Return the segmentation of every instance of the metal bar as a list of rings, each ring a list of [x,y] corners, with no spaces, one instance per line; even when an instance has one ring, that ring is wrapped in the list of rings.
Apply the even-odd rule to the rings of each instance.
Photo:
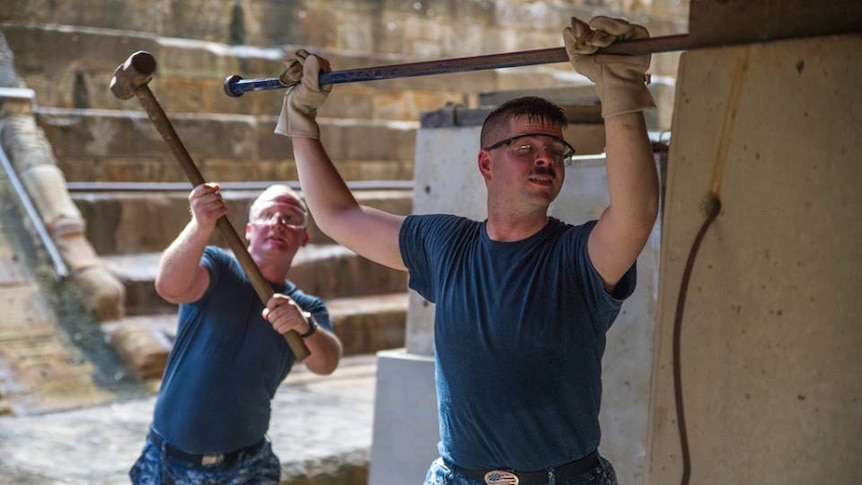
[[[346,83],[441,74],[564,62],[568,62],[568,56],[564,47],[558,47],[496,54],[389,65],[321,73],[319,79],[321,85]],[[635,55],[685,50],[688,46],[688,34],[679,34],[617,43],[602,49],[598,53],[609,54]],[[285,83],[278,77],[246,80],[237,74],[226,78],[224,85],[225,94],[236,98],[249,91],[273,90],[291,87],[294,83]]]
[[[41,217],[16,173],[4,150],[0,146],[0,160],[12,186],[22,204],[27,215],[33,224],[38,236],[46,250],[52,263],[56,279],[60,280],[69,276],[69,270],[46,228]]]

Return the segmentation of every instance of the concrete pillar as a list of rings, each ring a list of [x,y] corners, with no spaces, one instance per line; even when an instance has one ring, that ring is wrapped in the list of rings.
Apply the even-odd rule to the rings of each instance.
[[[780,485],[810,483],[857,484],[862,476],[862,442],[859,438],[862,419],[862,301],[859,297],[862,284],[862,163],[862,91],[858,88],[862,74],[862,35],[805,38],[685,52],[681,60],[669,169],[661,264],[657,349],[650,431],[649,483],[678,483],[683,472],[672,375],[672,343],[680,284],[691,243],[704,221],[703,200],[712,191],[722,200],[722,211],[708,230],[692,270],[681,328],[682,393],[691,461],[691,483]]]

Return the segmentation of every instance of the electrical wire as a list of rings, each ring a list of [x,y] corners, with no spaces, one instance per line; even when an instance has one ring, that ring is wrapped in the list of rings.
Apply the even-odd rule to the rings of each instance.
[[[698,251],[707,231],[722,210],[720,195],[724,172],[731,144],[731,138],[737,117],[737,110],[747,75],[750,49],[746,48],[740,51],[737,57],[731,80],[730,90],[725,107],[722,126],[718,139],[722,141],[718,146],[713,167],[712,185],[704,204],[706,217],[692,244],[682,277],[674,322],[672,354],[673,363],[674,393],[677,421],[683,464],[681,485],[688,485],[691,475],[691,460],[684,408],[681,361],[681,339],[683,318],[688,287]]]
[[[683,469],[681,484],[688,485],[691,474],[691,461],[683,403],[681,360],[680,362],[682,323],[688,287],[697,254],[706,233],[709,228],[721,211],[721,202],[717,195],[711,194],[704,203],[707,216],[696,236],[689,253],[683,274],[677,302],[673,333],[673,363],[674,393],[678,430],[682,449]]]

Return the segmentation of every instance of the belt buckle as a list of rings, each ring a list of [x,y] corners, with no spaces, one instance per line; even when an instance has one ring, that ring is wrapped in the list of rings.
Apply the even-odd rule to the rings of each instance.
[[[493,470],[486,473],[484,477],[484,480],[487,485],[519,485],[519,480],[518,476],[511,472],[503,470]]]
[[[201,465],[204,466],[218,465],[222,462],[224,458],[224,454],[219,454],[217,455],[203,455],[201,459]]]

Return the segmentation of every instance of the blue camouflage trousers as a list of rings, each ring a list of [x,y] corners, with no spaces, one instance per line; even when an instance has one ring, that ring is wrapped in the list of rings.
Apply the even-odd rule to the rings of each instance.
[[[278,485],[280,481],[281,469],[279,458],[273,452],[269,440],[254,454],[242,457],[230,465],[218,465],[204,466],[191,464],[168,455],[164,450],[157,447],[148,438],[139,458],[129,472],[132,485]]]
[[[615,472],[610,462],[604,458],[599,456],[600,466],[578,476],[564,481],[555,479],[552,473],[549,473],[549,480],[541,485],[618,485]],[[484,481],[470,478],[454,472],[447,467],[440,457],[431,464],[423,485],[485,485]]]

